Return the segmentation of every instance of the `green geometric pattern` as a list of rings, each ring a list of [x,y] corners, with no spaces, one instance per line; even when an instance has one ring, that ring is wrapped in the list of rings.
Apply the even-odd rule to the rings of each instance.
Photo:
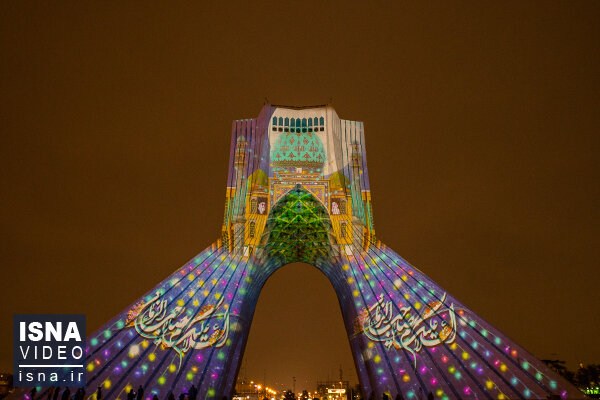
[[[265,232],[263,236],[263,243],[267,242],[266,251],[268,256],[279,260],[285,264],[293,262],[313,262],[322,257],[329,258],[332,251],[330,232],[333,228],[327,211],[317,198],[300,185],[297,186],[279,200],[272,209],[267,220]]]
[[[295,166],[302,165],[316,168],[320,168],[326,160],[326,153],[322,142],[317,135],[311,132],[305,132],[303,133],[297,132],[295,133],[283,133],[277,141],[271,153],[271,157],[274,167]]]

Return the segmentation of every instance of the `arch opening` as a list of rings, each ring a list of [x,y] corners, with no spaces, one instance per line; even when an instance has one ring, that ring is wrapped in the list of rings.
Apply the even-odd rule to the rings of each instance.
[[[343,380],[348,381],[353,388],[358,382],[357,373],[337,294],[331,282],[320,269],[305,263],[290,263],[271,274],[261,291],[254,314],[247,343],[245,347],[239,372],[237,376],[238,390],[244,386],[239,383],[245,381],[262,382],[266,377],[266,384],[278,391],[293,389],[293,377],[296,377],[296,394],[305,389],[311,392],[315,390],[317,381],[340,380],[340,368],[343,372]],[[295,326],[292,330],[282,330],[280,326]]]

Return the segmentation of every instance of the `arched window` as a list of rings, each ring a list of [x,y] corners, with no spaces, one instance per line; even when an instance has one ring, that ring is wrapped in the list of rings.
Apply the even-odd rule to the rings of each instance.
[[[318,126],[318,117],[314,117],[314,126]]]
[[[296,127],[301,127],[301,122],[300,118],[297,118],[296,121]]]
[[[249,237],[252,238],[255,236],[255,227],[256,223],[253,221],[251,221],[249,225]]]
[[[291,118],[291,125],[290,125],[293,129],[295,126],[295,119],[293,118]]]
[[[227,232],[228,231],[222,231],[222,241],[223,245],[225,248],[229,248],[229,236]]]
[[[273,125],[277,125],[277,117],[273,117]]]
[[[302,120],[302,127],[307,127],[307,120],[308,119],[304,118]]]
[[[253,213],[257,213],[257,200],[256,198],[252,198],[250,202],[250,212]]]
[[[346,230],[347,224],[344,222],[343,221],[340,225],[340,238],[346,238]]]
[[[346,213],[346,201],[344,200],[339,200],[339,210],[341,215],[345,215]]]
[[[312,127],[312,120],[313,122],[312,118],[309,118],[308,121],[308,127]]]
[[[322,125],[323,127],[324,123],[324,117],[320,117],[320,125]]]
[[[279,125],[282,126],[283,124],[283,118],[281,117],[279,117]]]
[[[287,116],[285,119],[285,126],[288,127],[289,125],[289,119]]]

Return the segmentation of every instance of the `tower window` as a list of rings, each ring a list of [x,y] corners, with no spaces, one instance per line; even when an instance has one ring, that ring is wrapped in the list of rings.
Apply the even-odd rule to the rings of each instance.
[[[252,198],[250,202],[250,212],[253,213],[257,213],[257,200],[256,198]]]
[[[344,222],[343,221],[340,225],[340,238],[346,238],[346,230],[347,224]]]
[[[229,236],[227,232],[228,231],[223,231],[222,234],[222,239],[223,247],[228,248],[229,248]]]
[[[249,237],[252,238],[255,236],[255,227],[256,223],[253,221],[251,221],[249,225]]]
[[[339,203],[339,210],[341,215],[345,215],[346,213],[346,201],[344,200],[340,200]]]

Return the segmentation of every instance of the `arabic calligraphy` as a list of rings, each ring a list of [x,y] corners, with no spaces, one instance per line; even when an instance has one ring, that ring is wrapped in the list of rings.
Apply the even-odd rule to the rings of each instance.
[[[194,316],[188,314],[185,307],[177,305],[168,312],[168,303],[166,299],[161,299],[161,294],[157,293],[140,311],[135,320],[135,328],[139,335],[147,339],[153,340],[155,344],[165,348],[172,348],[180,356],[180,364],[183,355],[191,349],[198,350],[213,346],[220,347],[224,345],[228,337],[229,329],[229,311],[227,310],[223,313],[217,313],[223,302],[223,298],[215,305],[206,305]]]
[[[395,308],[400,312],[394,316],[394,304],[390,301],[385,302],[382,294],[379,300],[364,312],[362,318],[362,330],[369,339],[378,342],[382,342],[386,348],[404,349],[414,356],[424,347],[434,347],[446,343],[452,343],[456,337],[457,328],[454,304],[447,307],[443,307],[446,296],[445,292],[441,300],[429,303],[427,308],[420,315],[411,306]]]

